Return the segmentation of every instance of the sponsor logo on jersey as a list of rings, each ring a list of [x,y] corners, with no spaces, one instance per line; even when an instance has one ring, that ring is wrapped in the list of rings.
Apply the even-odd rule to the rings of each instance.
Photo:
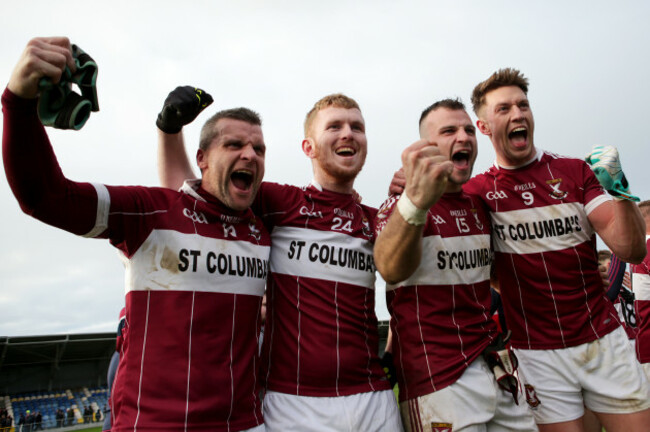
[[[524,384],[524,387],[526,396],[526,400],[529,405],[531,409],[536,410],[536,409],[541,403],[539,399],[533,386],[529,384]]]
[[[450,210],[449,213],[452,216],[460,217],[465,216],[467,215],[467,211],[464,209],[460,209],[462,210]]]
[[[505,192],[506,191],[499,190],[497,191],[491,191],[486,194],[486,198],[489,200],[505,199],[509,197],[508,196]]]
[[[192,220],[193,222],[198,223],[206,224],[209,222],[208,221],[206,217],[203,213],[191,210],[184,208],[182,212],[184,216]]]
[[[299,211],[301,215],[302,215],[314,218],[323,218],[323,215],[321,211],[310,211],[306,206],[302,206]]]
[[[568,194],[568,192],[560,190],[559,188],[563,179],[559,178],[558,179],[554,179],[546,181],[547,184],[551,187],[552,191],[549,195],[551,197],[555,199],[564,199]]]
[[[453,432],[453,424],[451,423],[446,423],[432,422],[431,425],[431,431],[434,432]]]
[[[477,209],[472,208],[470,211],[474,217],[476,226],[478,229],[482,231],[484,228],[483,224],[479,218]]]
[[[233,224],[237,224],[241,222],[242,222],[242,218],[237,216],[227,215],[222,215],[224,214],[218,216],[221,222],[223,222]]]
[[[515,191],[521,192],[529,190],[536,188],[536,184],[532,182],[527,182],[527,183],[515,185],[514,188]]]
[[[335,214],[341,217],[347,218],[350,219],[354,219],[354,216],[352,212],[344,210],[339,208],[335,208],[334,211]]]

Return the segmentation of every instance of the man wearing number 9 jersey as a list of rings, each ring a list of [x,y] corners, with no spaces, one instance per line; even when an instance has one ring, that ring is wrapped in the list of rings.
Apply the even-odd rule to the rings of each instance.
[[[613,306],[604,295],[598,269],[594,233],[598,234],[613,252],[625,261],[639,263],[645,255],[644,235],[645,225],[630,193],[615,148],[596,149],[589,157],[593,170],[583,161],[559,156],[536,148],[533,143],[534,121],[527,96],[528,81],[517,69],[500,69],[475,87],[472,98],[478,129],[490,138],[497,156],[495,165],[466,184],[465,191],[481,196],[489,209],[492,222],[496,270],[508,324],[513,333],[512,344],[520,361],[520,372],[526,384],[527,397],[541,431],[581,431],[584,405],[595,413],[608,431],[645,431],[650,418],[650,392],[648,383],[639,365],[630,354],[631,349]],[[603,183],[615,200],[609,200],[599,182]]]

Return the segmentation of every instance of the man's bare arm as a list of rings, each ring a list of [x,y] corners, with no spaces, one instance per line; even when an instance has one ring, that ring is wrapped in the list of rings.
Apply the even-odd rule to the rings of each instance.
[[[395,210],[390,217],[385,227],[376,240],[374,251],[374,259],[378,270],[384,279],[389,283],[396,283],[407,279],[419,267],[422,251],[422,235],[428,210],[442,195],[446,188],[448,178],[454,165],[439,152],[437,146],[421,139],[402,152],[402,159],[406,181],[406,188]]]
[[[636,204],[626,200],[614,200],[603,203],[591,212],[588,217],[590,222],[600,237],[613,253],[626,262],[637,264],[644,260],[646,252],[645,234],[646,230],[645,222]]]
[[[203,110],[213,102],[212,98],[206,91],[190,86],[180,86],[169,93],[159,114],[156,123],[158,130],[158,168],[159,178],[162,186],[173,189],[179,189],[186,179],[196,178],[185,149],[182,128],[193,121]]]
[[[172,134],[168,134],[158,129],[158,173],[161,186],[176,190],[180,188],[185,180],[196,178],[187,155],[184,143],[183,132]]]

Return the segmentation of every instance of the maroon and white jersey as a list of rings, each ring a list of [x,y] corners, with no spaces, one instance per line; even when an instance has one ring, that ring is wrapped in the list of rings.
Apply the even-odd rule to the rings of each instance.
[[[650,363],[650,253],[648,253],[643,262],[637,265],[631,265],[632,287],[635,297],[635,308],[638,331],[636,339],[636,348],[638,360],[642,363]],[[650,235],[646,235],[646,243],[648,252],[650,252]]]
[[[181,192],[161,188],[119,187],[73,182],[63,176],[36,112],[36,101],[19,99],[7,90],[3,96],[5,118],[3,148],[5,168],[10,185],[24,211],[47,223],[86,237],[107,238],[121,253],[126,269],[126,309],[122,355],[111,395],[115,418],[111,431],[206,431],[235,431],[251,428],[263,422],[258,394],[260,379],[258,372],[257,348],[259,312],[268,269],[271,237],[251,211],[237,212],[229,209],[199,186],[186,184]]]
[[[391,318],[391,328],[393,332],[393,355],[398,374],[400,402],[432,393],[454,383],[481,353],[496,335],[497,327],[491,316],[490,267],[492,262],[490,243],[490,222],[480,198],[461,192],[444,194],[429,211],[423,233],[421,262],[414,273],[406,280],[394,285],[387,284],[387,303]],[[396,206],[399,195],[393,195],[380,208],[376,221],[377,235],[382,230]]]
[[[303,396],[341,396],[390,388],[379,362],[377,321],[375,313],[375,267],[372,252],[374,237],[372,225],[377,210],[357,203],[351,195],[324,190],[314,184],[303,188],[264,182],[261,187],[254,209],[262,218],[271,233],[272,247],[270,262],[271,272],[267,289],[267,314],[262,353],[267,389],[272,391]]]
[[[512,347],[524,349],[558,349],[577,345],[597,339],[610,332],[620,325],[616,311],[606,296],[598,270],[594,231],[588,219],[588,213],[609,199],[587,164],[581,160],[563,157],[538,150],[537,156],[528,164],[513,169],[495,166],[471,179],[464,187],[465,191],[479,195],[489,208],[492,224],[492,236],[497,272],[508,326],[512,331]]]

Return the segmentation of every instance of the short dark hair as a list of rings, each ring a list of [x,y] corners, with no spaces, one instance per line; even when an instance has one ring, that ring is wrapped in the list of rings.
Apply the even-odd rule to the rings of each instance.
[[[215,114],[206,121],[201,130],[200,136],[199,149],[205,151],[210,145],[213,140],[218,137],[218,131],[215,126],[220,119],[231,119],[240,120],[249,123],[249,124],[261,126],[262,122],[260,115],[256,112],[250,109],[243,107],[221,110]]]
[[[493,90],[503,87],[510,86],[518,86],[527,96],[529,81],[519,70],[512,68],[503,68],[495,72],[487,79],[476,86],[473,91],[471,99],[474,111],[478,116],[478,111],[485,103],[485,98],[486,94]]]
[[[440,108],[445,108],[451,110],[466,110],[464,103],[458,98],[453,99],[447,98],[436,102],[431,105],[424,110],[421,115],[419,121],[419,126],[421,126],[423,121],[429,113],[436,110]]]

